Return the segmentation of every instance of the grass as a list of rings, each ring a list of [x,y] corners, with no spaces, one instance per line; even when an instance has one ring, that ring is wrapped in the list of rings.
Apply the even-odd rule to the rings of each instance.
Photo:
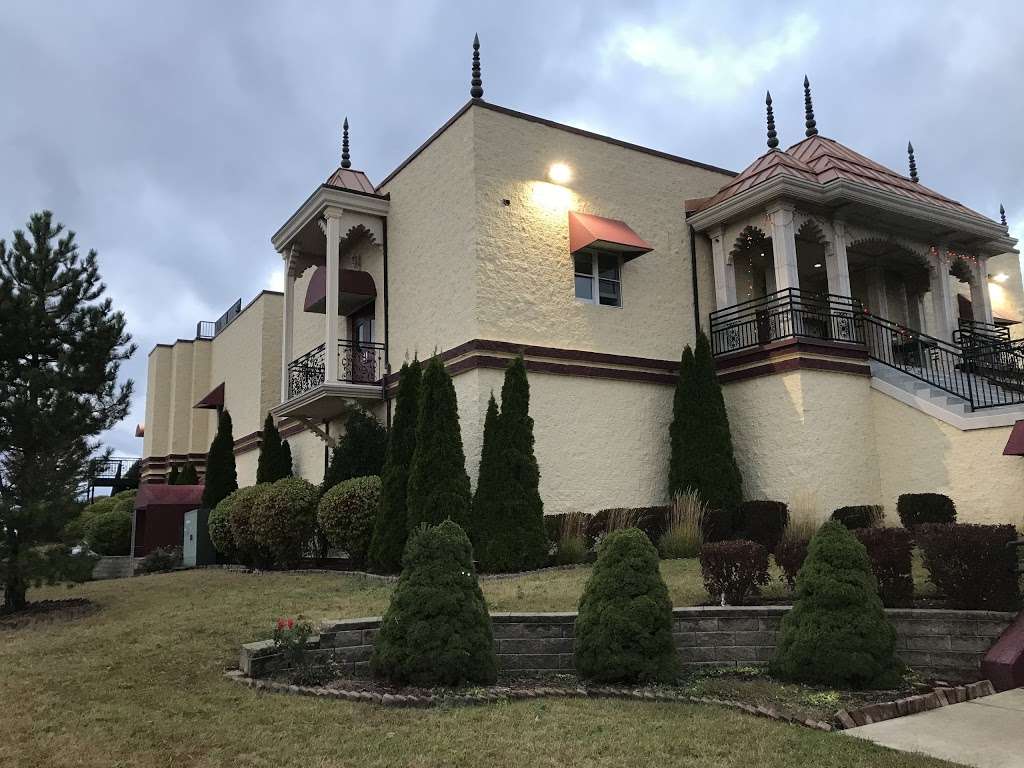
[[[314,619],[376,615],[384,610],[392,587],[351,577],[328,574],[275,573],[254,575],[216,571],[189,571],[83,585],[70,592],[58,588],[32,591],[30,599],[83,596],[100,603],[101,611],[86,617],[0,633],[0,764],[31,768],[54,767],[273,766],[277,768],[412,766],[618,766],[629,764],[728,766],[877,766],[897,768],[934,768],[947,763],[888,751],[865,742],[767,721],[714,707],[613,701],[540,701],[440,710],[394,710],[343,702],[258,694],[222,679],[222,671],[235,665],[240,643],[267,637],[275,617],[302,613]],[[483,584],[494,610],[573,610],[589,568],[582,568]],[[705,601],[694,562],[679,561],[662,564],[677,605]]]

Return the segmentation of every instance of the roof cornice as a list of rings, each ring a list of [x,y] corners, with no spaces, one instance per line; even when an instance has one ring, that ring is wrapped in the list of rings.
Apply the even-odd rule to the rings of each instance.
[[[281,252],[304,227],[327,209],[332,207],[375,216],[386,217],[388,213],[390,202],[386,196],[373,194],[361,193],[321,184],[288,219],[285,223],[270,239],[276,251]]]

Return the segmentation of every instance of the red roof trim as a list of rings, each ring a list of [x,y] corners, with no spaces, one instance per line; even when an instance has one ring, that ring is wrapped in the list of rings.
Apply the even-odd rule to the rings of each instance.
[[[589,246],[596,245],[636,256],[649,252],[654,249],[625,223],[619,220],[584,213],[568,212],[570,253],[575,253]]]

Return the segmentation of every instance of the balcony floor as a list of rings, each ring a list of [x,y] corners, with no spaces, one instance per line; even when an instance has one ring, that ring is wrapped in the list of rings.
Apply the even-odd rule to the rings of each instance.
[[[329,420],[340,416],[350,409],[354,402],[372,403],[384,400],[383,387],[379,384],[366,384],[342,382],[331,382],[317,385],[289,399],[272,410],[274,415],[280,417],[304,418],[320,421]]]

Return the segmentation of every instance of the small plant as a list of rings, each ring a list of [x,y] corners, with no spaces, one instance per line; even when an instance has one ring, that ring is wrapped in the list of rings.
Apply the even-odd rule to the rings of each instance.
[[[751,500],[740,503],[736,509],[733,523],[736,533],[736,538],[753,541],[762,545],[770,551],[774,550],[780,541],[789,521],[789,513],[787,505],[783,502],[766,500]]]
[[[584,562],[587,554],[587,548],[586,529],[589,517],[583,512],[571,512],[560,516],[560,522],[554,555],[554,562],[558,565],[572,565]]]
[[[1016,611],[1020,605],[1019,581],[1017,572],[1018,558],[1015,548],[1006,545],[1018,537],[1013,525],[932,524],[920,526],[913,532],[923,552],[923,560],[932,582],[947,599],[950,607],[960,609]]]
[[[362,568],[365,564],[381,497],[381,479],[375,476],[348,479],[334,486],[323,495],[318,506],[317,518],[321,531],[326,537],[331,546],[343,549],[348,553],[354,567]]]
[[[955,506],[951,498],[943,494],[933,493],[917,493],[900,495],[897,504],[897,511],[901,522],[904,527],[912,530],[919,525],[935,523],[956,523],[956,511]]]
[[[615,531],[631,528],[639,528],[643,515],[643,510],[638,508],[615,508],[607,510],[605,522],[604,533],[608,534]]]
[[[301,616],[296,619],[290,618],[279,618],[276,623],[273,635],[274,648],[281,654],[284,669],[294,684],[308,684],[320,677],[313,671],[308,652],[308,641],[315,632],[313,625]]]
[[[170,548],[156,548],[140,560],[136,568],[137,573],[147,574],[165,572],[173,570],[180,566],[182,561],[180,548],[172,547]]]
[[[690,489],[675,495],[669,509],[667,529],[658,542],[659,555],[664,559],[692,558],[697,556],[703,543],[704,518],[707,513],[707,506],[695,491]]]
[[[833,511],[831,519],[841,523],[850,530],[872,528],[880,526],[884,518],[884,507],[880,505],[857,505],[840,507]]]
[[[710,596],[716,600],[721,600],[722,604],[742,605],[746,595],[758,593],[760,587],[769,584],[768,565],[768,553],[765,547],[754,542],[742,540],[733,540],[702,545],[699,555],[704,584]]]
[[[824,521],[824,515],[817,494],[814,490],[804,489],[795,494],[789,505],[789,520],[783,534],[783,541],[798,541],[809,542],[817,532]]]

